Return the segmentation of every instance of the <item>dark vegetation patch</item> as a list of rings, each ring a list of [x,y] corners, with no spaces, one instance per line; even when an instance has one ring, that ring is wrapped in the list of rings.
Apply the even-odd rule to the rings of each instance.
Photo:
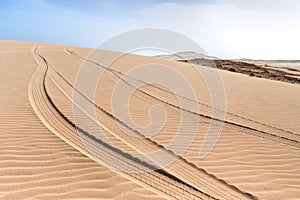
[[[190,60],[179,60],[182,62],[186,62],[188,63],[201,65],[209,67],[217,68],[222,70],[226,70],[231,72],[244,74],[248,75],[252,77],[264,78],[274,80],[291,83],[298,84],[300,83],[300,79],[296,77],[291,77],[294,76],[300,76],[297,74],[291,72],[293,72],[299,72],[299,70],[295,69],[286,68],[292,71],[290,72],[284,71],[279,69],[281,68],[275,69],[268,65],[262,66],[261,66],[251,63],[239,61],[227,60],[222,60],[196,59],[192,59]]]

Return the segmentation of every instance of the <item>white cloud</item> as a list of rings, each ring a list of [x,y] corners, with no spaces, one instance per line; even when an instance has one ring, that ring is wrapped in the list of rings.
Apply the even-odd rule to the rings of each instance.
[[[190,4],[174,3],[162,3],[142,9],[137,12],[139,19],[135,21],[136,26],[140,27],[144,26],[151,27],[167,28],[185,34],[197,42],[210,54],[222,57],[241,57],[267,59],[299,59],[299,54],[297,50],[300,45],[300,13],[298,12],[300,4],[299,1],[268,1],[251,1],[251,4],[235,0],[237,1],[215,1],[212,3],[196,3]]]

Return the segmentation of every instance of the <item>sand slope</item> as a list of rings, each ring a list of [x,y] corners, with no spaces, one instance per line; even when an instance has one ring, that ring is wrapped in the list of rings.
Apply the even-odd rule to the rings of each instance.
[[[102,166],[82,154],[59,138],[44,125],[34,111],[28,97],[28,89],[29,83],[34,72],[37,68],[37,64],[30,52],[32,45],[27,45],[27,43],[11,42],[4,42],[9,43],[7,48],[1,46],[0,62],[1,78],[1,86],[0,111],[1,115],[0,126],[1,138],[0,136],[1,147],[0,154],[1,158],[0,179],[0,196],[5,199],[18,199],[22,198],[29,199],[71,199],[80,198],[85,199],[89,198],[122,199],[162,199],[160,197],[141,186]],[[6,52],[9,47],[14,52]]]
[[[95,107],[96,117],[78,105],[83,119],[89,120],[90,125],[78,134],[75,130],[75,121],[72,108],[72,93],[81,91],[74,86],[76,75],[83,61],[87,62],[92,66],[100,67],[119,53],[100,51],[98,60],[86,60],[89,49],[43,44],[2,41],[0,59],[2,88],[1,107],[1,149],[0,153],[2,157],[0,194],[10,199],[19,197],[46,198],[77,198],[148,199],[163,198],[192,199],[300,199],[299,187],[300,183],[299,124],[299,108],[300,86],[256,78],[228,72],[220,71],[225,87],[227,102],[227,110],[218,111],[226,113],[225,124],[217,144],[210,154],[204,159],[199,159],[199,151],[209,125],[212,123],[216,126],[221,125],[210,118],[211,106],[210,98],[205,83],[195,75],[195,70],[185,63],[133,55],[128,55],[119,59],[110,66],[112,70],[106,70],[98,86],[95,100],[88,99],[85,94],[81,94],[83,103]],[[200,98],[196,101],[171,93],[160,86],[148,84],[138,89],[141,80],[134,77],[129,78],[125,75],[132,67],[153,62],[167,65],[187,76],[195,88]],[[114,113],[112,103],[112,92],[117,83],[123,88],[119,105],[122,109],[129,109],[132,119],[137,125],[144,126],[152,121],[147,110],[155,104],[165,108],[167,116],[164,127],[155,135],[144,137],[144,132],[126,121],[121,123],[115,120],[127,119],[123,112]],[[182,142],[174,147],[167,146],[176,135],[182,113],[190,119],[184,130],[187,135],[198,125],[197,134],[188,150],[178,157],[176,152],[181,149],[187,138],[182,138]],[[153,172],[152,167],[169,158],[175,158],[175,163]],[[121,103],[130,89],[136,90],[131,97],[129,106]],[[148,153],[161,149],[160,156],[136,157],[140,153]],[[109,143],[95,133],[94,127],[101,127]],[[158,112],[152,115],[160,120],[162,113]],[[196,104],[200,107],[200,111],[192,110]],[[144,173],[131,173],[137,169]],[[185,105],[180,105],[178,100],[182,100]]]

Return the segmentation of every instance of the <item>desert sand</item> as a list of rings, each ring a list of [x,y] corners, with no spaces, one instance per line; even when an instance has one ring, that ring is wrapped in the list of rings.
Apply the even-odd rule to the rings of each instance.
[[[91,49],[58,45],[9,41],[0,41],[1,96],[0,101],[1,119],[0,123],[1,139],[0,196],[5,199],[89,199],[260,199],[300,199],[300,112],[300,85],[271,80],[263,79],[226,71],[218,70],[222,80],[226,97],[226,109],[217,111],[226,115],[220,137],[211,152],[204,159],[198,156],[209,126],[217,127],[223,124],[211,117],[212,104],[206,83],[196,74],[195,70],[190,64],[158,58],[134,55],[108,51],[97,50],[97,59],[90,58]],[[134,66],[140,66],[151,63],[165,65],[181,73],[188,79],[195,90],[197,100],[193,100],[179,94],[175,94],[162,86],[153,84],[146,84],[140,88],[141,81],[139,77],[126,76]],[[83,63],[96,70],[104,67],[113,57],[121,56],[106,69],[97,86],[94,100],[89,98],[87,94],[76,86],[76,77]],[[192,143],[183,154],[179,154],[187,139],[182,137],[177,145],[168,145],[176,135],[179,128],[182,114],[190,119],[184,126],[183,135],[187,137],[197,128]],[[154,134],[143,131],[142,126],[153,125],[150,130],[155,130],[155,119],[165,119],[164,126]],[[88,123],[83,127],[78,127],[74,113],[74,107],[79,110],[80,118]],[[174,159],[173,163],[157,170],[152,170],[166,159]],[[149,113],[149,109],[154,105],[158,105],[165,111]],[[123,91],[115,97],[113,92],[118,85]],[[134,125],[128,122],[124,111],[129,112]],[[73,101],[74,92],[80,97],[81,104]],[[106,139],[97,134],[95,129],[100,127]],[[124,104],[123,99],[130,95],[128,105]],[[160,149],[159,156],[148,154]],[[91,113],[86,108],[92,106],[96,113]],[[203,70],[217,70],[198,65]],[[149,155],[144,158],[141,154]]]

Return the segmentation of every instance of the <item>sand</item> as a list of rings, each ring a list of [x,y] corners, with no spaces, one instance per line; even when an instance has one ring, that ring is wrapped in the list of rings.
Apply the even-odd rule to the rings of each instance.
[[[1,140],[0,196],[4,199],[81,199],[94,198],[98,199],[102,198],[109,199],[161,199],[161,197],[117,173],[99,164],[81,153],[65,142],[45,126],[35,112],[29,99],[29,94],[28,87],[33,74],[38,66],[30,51],[33,45],[19,42],[1,42],[0,66],[1,74],[1,96],[0,101],[1,119],[0,124]],[[7,48],[13,49],[13,52],[5,52]],[[1,44],[9,46],[6,48]]]
[[[225,122],[219,139],[212,151],[203,159],[199,158],[199,152],[210,123],[221,125],[211,118],[211,102],[208,90],[203,80],[195,75],[195,69],[186,63],[129,54],[122,57],[112,64],[102,77],[96,89],[95,99],[86,98],[86,93],[80,94],[83,104],[73,106],[79,109],[83,119],[89,120],[87,126],[78,134],[75,129],[75,120],[72,106],[72,96],[74,91],[81,92],[75,86],[76,75],[83,61],[96,68],[108,62],[113,57],[122,54],[108,51],[99,51],[99,56],[93,60],[86,59],[91,50],[83,48],[46,44],[9,41],[1,41],[0,51],[1,89],[0,107],[1,111],[1,143],[0,196],[7,199],[17,198],[60,199],[86,198],[104,199],[283,199],[300,199],[300,156],[299,152],[300,108],[300,89],[299,85],[252,77],[246,75],[219,70],[226,94],[226,109],[218,112],[226,114]],[[126,77],[132,67],[150,63],[157,63],[166,65],[188,77],[197,95],[197,101],[192,101],[179,95],[175,95],[160,85],[149,84],[139,88],[141,81],[138,77]],[[187,140],[184,136],[177,145],[172,146],[168,145],[177,133],[182,113],[190,119],[184,127],[183,133],[189,136],[197,126],[195,137],[190,147],[182,155],[178,155]],[[157,133],[146,132],[138,128],[165,117],[165,125]],[[155,172],[150,169],[169,158],[175,159],[173,163]],[[148,109],[154,105],[159,105],[165,109],[165,115],[161,112],[153,112],[152,120]],[[161,149],[160,156],[137,157],[141,153],[149,153]],[[117,99],[111,93],[117,85],[121,86],[122,91]],[[127,106],[122,101],[132,88],[134,92]],[[95,128],[101,127],[106,137],[107,141],[97,135]],[[126,121],[125,109],[130,112],[134,125]],[[90,105],[95,108],[96,117],[84,108]],[[112,97],[116,99],[117,112],[112,103]],[[193,110],[195,105],[199,106],[200,110]],[[151,130],[159,126],[154,123]],[[204,66],[202,70],[212,70]],[[137,170],[141,173],[132,173]]]

